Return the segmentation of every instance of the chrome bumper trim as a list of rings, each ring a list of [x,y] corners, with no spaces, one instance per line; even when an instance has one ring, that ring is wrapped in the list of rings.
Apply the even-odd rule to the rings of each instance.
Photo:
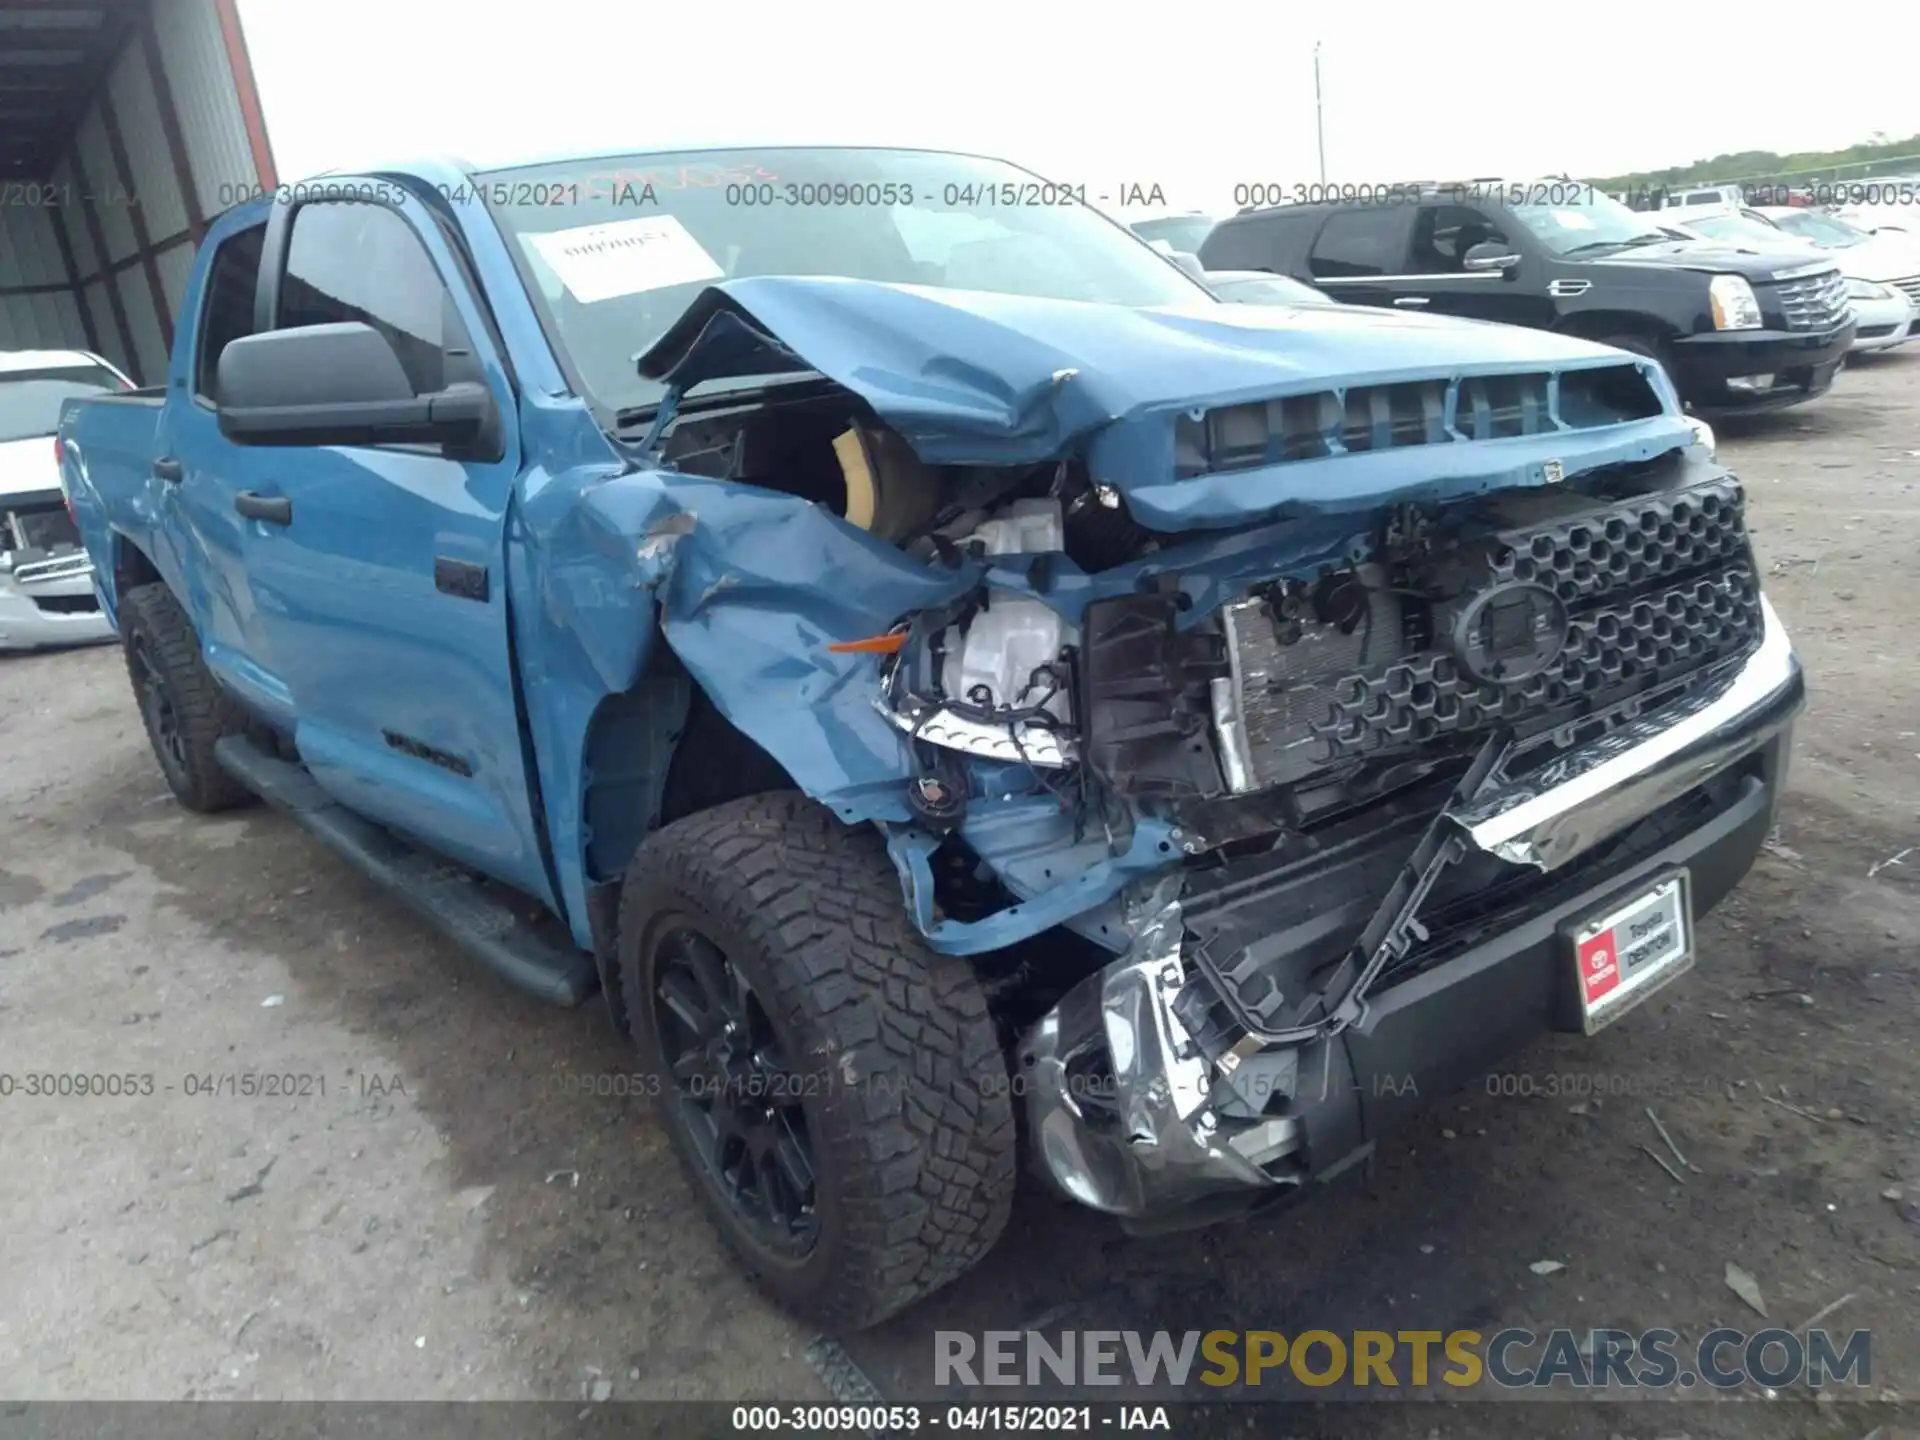
[[[1476,847],[1509,861],[1551,871],[1766,745],[1805,707],[1805,679],[1785,629],[1764,596],[1762,641],[1740,670],[1718,688],[1681,701],[1688,709],[1677,717],[1671,709],[1634,721],[1468,807],[1456,817]]]

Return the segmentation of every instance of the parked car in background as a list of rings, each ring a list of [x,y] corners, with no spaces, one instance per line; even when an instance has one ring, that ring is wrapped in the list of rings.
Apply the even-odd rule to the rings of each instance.
[[[1176,251],[1197,254],[1204,239],[1217,223],[1216,217],[1200,212],[1191,212],[1183,215],[1166,216],[1132,222],[1130,226],[1134,233],[1149,241],[1165,241]]]
[[[1239,304],[1302,304],[1325,305],[1338,303],[1324,291],[1287,277],[1259,271],[1203,272],[1203,282],[1220,299]]]
[[[1669,191],[1662,197],[1660,209],[1679,209],[1736,207],[1745,203],[1744,193],[1739,186],[1731,185],[1684,187]]]
[[[1804,682],[1748,541],[1743,494],[1654,365],[1567,335],[1349,308],[1228,305],[1085,206],[976,207],[1037,177],[976,155],[786,147],[590,158],[476,172],[450,161],[397,165],[219,215],[199,248],[163,389],[67,403],[64,469],[161,773],[183,806],[214,812],[263,795],[526,989],[569,1005],[601,990],[698,1203],[768,1293],[833,1332],[878,1321],[966,1272],[1008,1223],[1020,1159],[1075,1202],[1157,1233],[1304,1195],[1366,1161],[1382,1136],[1552,1028],[1590,1036],[1695,965],[1694,926],[1749,868],[1771,828]],[[724,203],[725,187],[759,175],[925,195],[927,203],[777,210]],[[652,1153],[622,1184],[667,1184]]]
[[[102,357],[84,351],[0,351],[0,649],[23,649],[111,639],[113,629],[101,610],[93,587],[93,570],[81,543],[62,488],[57,431],[62,403],[65,399],[132,390],[132,382]]]
[[[1433,188],[1404,201],[1283,206],[1224,218],[1202,245],[1200,257],[1209,270],[1270,270],[1319,287],[1339,301],[1531,326],[1595,339],[1660,361],[1686,403],[1703,415],[1749,413],[1801,403],[1828,390],[1854,337],[1845,281],[1831,257],[1794,257],[1672,235],[1659,227],[1669,216],[1637,213],[1580,182],[1552,180]]]
[[[1902,236],[1874,237],[1831,216],[1799,208],[1769,207],[1688,216],[1681,228],[1705,238],[1809,256],[1830,253],[1846,278],[1848,299],[1857,324],[1851,354],[1889,349],[1912,340],[1920,297],[1920,246],[1909,245]]]

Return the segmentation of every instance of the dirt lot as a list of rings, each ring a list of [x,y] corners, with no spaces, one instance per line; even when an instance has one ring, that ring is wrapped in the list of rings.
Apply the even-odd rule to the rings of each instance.
[[[147,750],[115,648],[1,660],[0,1069],[154,1076],[152,1095],[0,1101],[0,1397],[46,1398],[824,1398],[800,1330],[738,1281],[697,1213],[641,1101],[568,1095],[564,1077],[629,1068],[600,1008],[554,1012],[510,993],[269,811],[205,821],[176,809]],[[1771,596],[1793,630],[1814,689],[1777,838],[1737,894],[1703,925],[1698,972],[1594,1042],[1558,1037],[1516,1061],[1513,1097],[1473,1088],[1386,1144],[1371,1172],[1335,1200],[1231,1228],[1145,1241],[1034,1194],[984,1268],[909,1316],[845,1344],[885,1396],[932,1398],[932,1330],[1006,1328],[1419,1328],[1667,1325],[1684,1333],[1759,1323],[1723,1281],[1729,1260],[1753,1273],[1774,1321],[1794,1326],[1845,1295],[1834,1326],[1872,1328],[1874,1389],[1920,1393],[1920,1049],[1915,1043],[1920,865],[1920,823],[1920,353],[1860,364],[1823,401],[1723,436],[1723,453],[1748,483]],[[1375,1434],[1684,1433],[1856,1435],[1898,1416],[1749,1391],[1738,1412],[1699,1399],[1604,1420],[1573,1407],[1335,1406],[1295,1428]],[[1699,1171],[1679,1186],[1638,1148],[1657,1143],[1637,1097],[1661,1093],[1660,1116]],[[292,1097],[234,1094],[226,1076],[288,1076]]]

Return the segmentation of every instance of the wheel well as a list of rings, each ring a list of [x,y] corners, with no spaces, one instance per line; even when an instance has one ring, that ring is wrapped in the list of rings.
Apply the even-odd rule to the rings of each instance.
[[[116,602],[132,588],[149,583],[162,583],[163,578],[148,556],[132,541],[123,535],[113,536],[113,553],[114,595]]]
[[[782,766],[725,718],[671,656],[668,663],[654,666],[636,687],[602,700],[590,725],[586,741],[581,814],[587,828],[586,863],[590,882],[618,881],[639,846],[652,831],[681,818],[750,795],[797,787]]]

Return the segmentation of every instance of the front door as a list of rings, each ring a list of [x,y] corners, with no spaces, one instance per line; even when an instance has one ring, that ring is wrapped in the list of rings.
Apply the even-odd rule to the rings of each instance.
[[[259,448],[249,493],[236,497],[262,537],[249,568],[269,647],[293,693],[299,754],[321,785],[343,803],[552,904],[528,780],[508,633],[504,533],[519,463],[514,392],[454,245],[421,204],[386,181],[340,187],[383,199],[316,199],[277,213],[269,229],[256,315],[263,329],[361,321],[388,338],[419,395],[472,379],[490,387],[503,418],[499,455],[458,459],[428,445]]]
[[[1529,238],[1496,210],[1458,203],[1426,203],[1419,207],[1414,221],[1408,275],[1392,284],[1389,304],[1452,317],[1545,328],[1554,322],[1553,302],[1542,292],[1538,261]],[[1518,264],[1506,270],[1467,271],[1463,263],[1468,250],[1481,243],[1499,244],[1520,259]]]

